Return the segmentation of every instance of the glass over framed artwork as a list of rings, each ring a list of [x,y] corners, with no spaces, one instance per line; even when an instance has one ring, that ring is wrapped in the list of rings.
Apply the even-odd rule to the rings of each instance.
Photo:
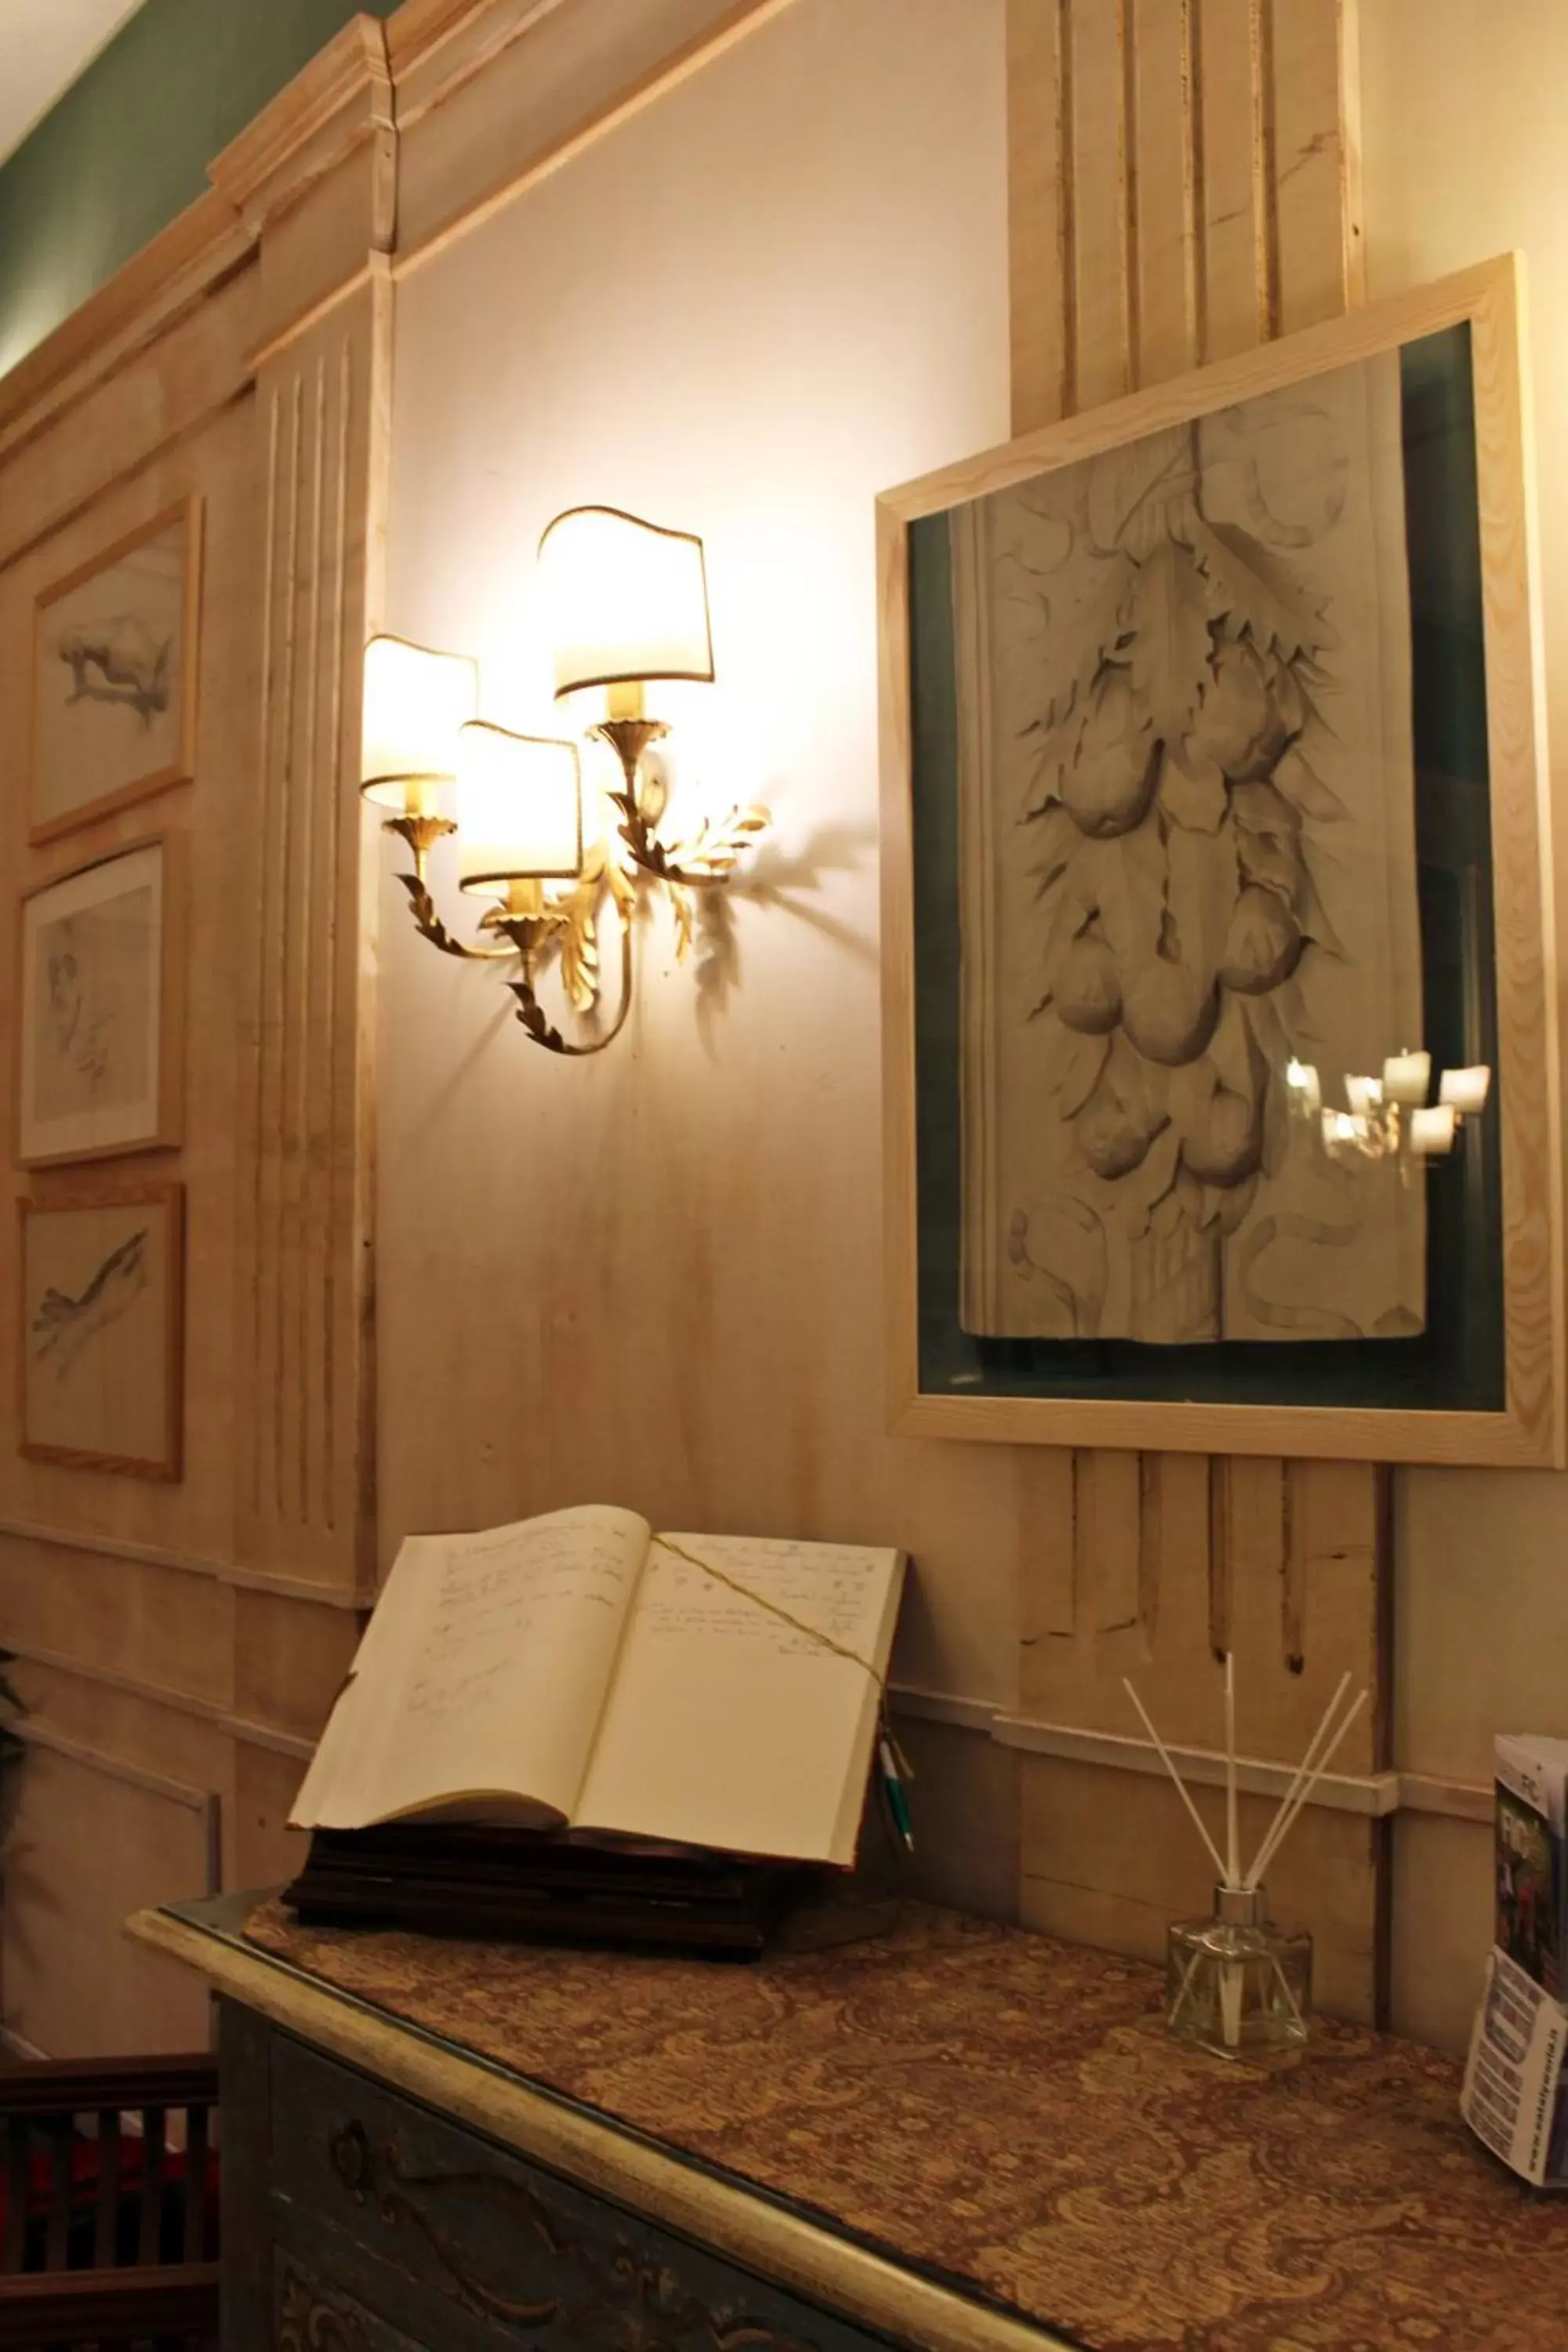
[[[181,835],[134,843],[23,894],[19,903],[17,1163],[26,1167],[101,1159],[179,1144],[182,1129],[185,842]]]
[[[194,495],[158,515],[44,589],[36,600],[30,709],[29,838],[39,845],[195,776],[203,505]]]
[[[879,508],[882,646],[887,1170],[892,1370],[900,1426],[935,1434],[1079,1444],[1456,1462],[1561,1463],[1563,1345],[1556,1032],[1546,961],[1550,879],[1516,262],[1504,259],[1067,421],[883,498]]]
[[[183,1474],[184,1189],[176,1183],[113,1186],[19,1202],[18,1451],[30,1460],[172,1482]]]

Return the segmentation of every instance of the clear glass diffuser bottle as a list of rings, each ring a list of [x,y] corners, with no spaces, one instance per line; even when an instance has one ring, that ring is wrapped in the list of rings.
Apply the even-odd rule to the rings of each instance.
[[[1268,1916],[1266,1889],[1216,1885],[1213,1916],[1172,1925],[1167,1940],[1166,2023],[1173,2033],[1220,2056],[1258,2062],[1288,2054],[1307,2042],[1310,2013],[1312,1950],[1310,1935],[1283,1933]]]

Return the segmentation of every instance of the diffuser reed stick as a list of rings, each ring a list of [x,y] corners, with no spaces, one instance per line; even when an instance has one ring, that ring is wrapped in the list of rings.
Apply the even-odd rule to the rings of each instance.
[[[1241,1863],[1235,1660],[1228,1651],[1223,1659],[1224,1683],[1226,1851],[1223,1858],[1163,1739],[1129,1678],[1122,1684],[1194,1824],[1217,1874],[1214,1917],[1171,1927],[1168,1960],[1167,2021],[1173,2030],[1226,2057],[1300,2044],[1306,2040],[1310,1983],[1310,1938],[1283,1937],[1265,1916],[1262,1878],[1371,1696],[1365,1688],[1341,1712],[1351,1676],[1342,1674],[1247,1868]]]
[[[1130,1680],[1123,1676],[1123,1684],[1149,1735],[1174,1784],[1220,1878],[1226,1879],[1226,1866],[1208,1832],[1183,1780]]]
[[[1340,1722],[1324,1753],[1293,1796],[1283,1801],[1272,1826],[1258,1851],[1245,1885],[1250,1889],[1256,1889],[1268,1867],[1337,1752],[1347,1733],[1367,1702],[1370,1691],[1364,1687]]]

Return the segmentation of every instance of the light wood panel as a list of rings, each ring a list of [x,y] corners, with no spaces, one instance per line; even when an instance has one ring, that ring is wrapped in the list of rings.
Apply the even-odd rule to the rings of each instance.
[[[1352,9],[1342,0],[1009,0],[1014,426],[1018,433],[1342,310],[1360,290]],[[1283,1755],[1300,1723],[1345,1665],[1384,1685],[1380,1471],[1315,1463],[1184,1461],[1149,1450],[1135,1475],[1103,1454],[1079,1454],[1057,1553],[1096,1555],[1064,1611],[1058,1568],[1043,1609],[1025,1601],[1023,1680],[1025,1708],[1060,1722],[1126,1723],[1126,1702],[1110,1669],[1136,1664],[1162,1727],[1185,1738],[1212,1709],[1214,1650],[1235,1645],[1240,1659],[1245,1748]],[[1148,1947],[1153,1915],[1139,1906],[1149,1867],[1138,1848],[1113,1843],[1121,1788],[1091,1771],[1077,1781],[1081,1818],[1102,1826],[1123,1864],[1122,1904],[1078,1921],[1124,1949]],[[1378,1999],[1379,1853],[1359,1833],[1341,1854],[1356,1920],[1350,1947],[1367,1960],[1334,1973],[1347,2003],[1364,2011]],[[1072,1870],[1053,1861],[1039,1810],[1062,1767],[1027,1766],[1023,1864],[1030,1909],[1040,1915],[1045,1884],[1068,1888]],[[1138,1605],[1126,1630],[1085,1622],[1086,1589],[1110,1578]],[[1383,1709],[1356,1740],[1363,1767],[1384,1759]],[[1127,1439],[1151,1450],[1170,1442],[1163,1414]]]
[[[387,30],[396,76],[401,141],[397,242],[400,270],[424,265],[610,129],[666,95],[790,5],[793,0],[646,0],[631,12],[618,0],[574,0],[571,7],[539,5],[539,0],[483,0],[461,9],[421,1],[399,11]]]
[[[237,1425],[236,1510],[239,1557],[258,1565],[352,1584],[370,1573],[374,1471],[369,1420],[369,1000],[361,961],[368,947],[357,781],[362,651],[379,601],[389,388],[390,285],[381,270],[265,365],[257,388],[257,465],[260,488],[257,852],[243,908],[241,1068],[238,1326],[241,1396]]]
[[[200,1985],[144,1950],[127,1950],[122,1932],[126,1916],[140,1907],[216,1887],[217,1801],[210,1792],[179,1785],[34,1723],[24,1766],[19,1770],[6,1849],[5,1905],[0,1916],[0,1962],[6,2027],[46,2055],[92,2057],[149,2047],[199,2048],[208,2040],[207,2000]]]
[[[189,1212],[185,1475],[163,1487],[14,1459],[14,1399],[0,1402],[0,1642],[15,1644],[35,1743],[19,1778],[24,1843],[5,1858],[5,1966],[26,2037],[53,2049],[133,2048],[193,2038],[159,1972],[124,1965],[117,1931],[127,1906],[207,1884],[205,1821],[222,1794],[227,1882],[283,1867],[282,1815],[352,1651],[371,1509],[366,1243],[370,1181],[359,820],[354,798],[359,652],[382,562],[394,134],[383,32],[361,19],[215,165],[216,190],[0,385],[0,692],[15,712],[28,707],[31,600],[38,588],[181,499],[203,499],[205,554],[194,778],[160,796],[157,816],[190,865],[184,1126],[180,1149],[124,1162],[125,1179],[182,1181]],[[0,827],[16,887],[32,886],[145,832],[145,810],[107,814],[42,848],[28,848],[21,725],[0,739]],[[16,1181],[46,1202],[80,1180],[64,1167]],[[15,1253],[0,1254],[0,1318],[16,1329]],[[15,1038],[0,1021],[0,1096],[6,1099]],[[9,969],[14,898],[0,898],[0,952]]]

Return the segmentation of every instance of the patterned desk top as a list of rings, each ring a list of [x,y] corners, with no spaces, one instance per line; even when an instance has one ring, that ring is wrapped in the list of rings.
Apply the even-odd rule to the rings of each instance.
[[[829,2231],[1101,2352],[1562,2352],[1568,2342],[1568,2204],[1533,2196],[1477,2147],[1456,2115],[1458,2068],[1437,2053],[1346,2025],[1321,2024],[1310,2053],[1282,2074],[1226,2065],[1173,2043],[1159,2020],[1160,1981],[1147,1967],[912,1904],[898,1905],[869,1938],[783,1954],[753,1968],[303,1929],[274,1901],[249,1918],[247,1943],[317,1980],[803,2210]]]

